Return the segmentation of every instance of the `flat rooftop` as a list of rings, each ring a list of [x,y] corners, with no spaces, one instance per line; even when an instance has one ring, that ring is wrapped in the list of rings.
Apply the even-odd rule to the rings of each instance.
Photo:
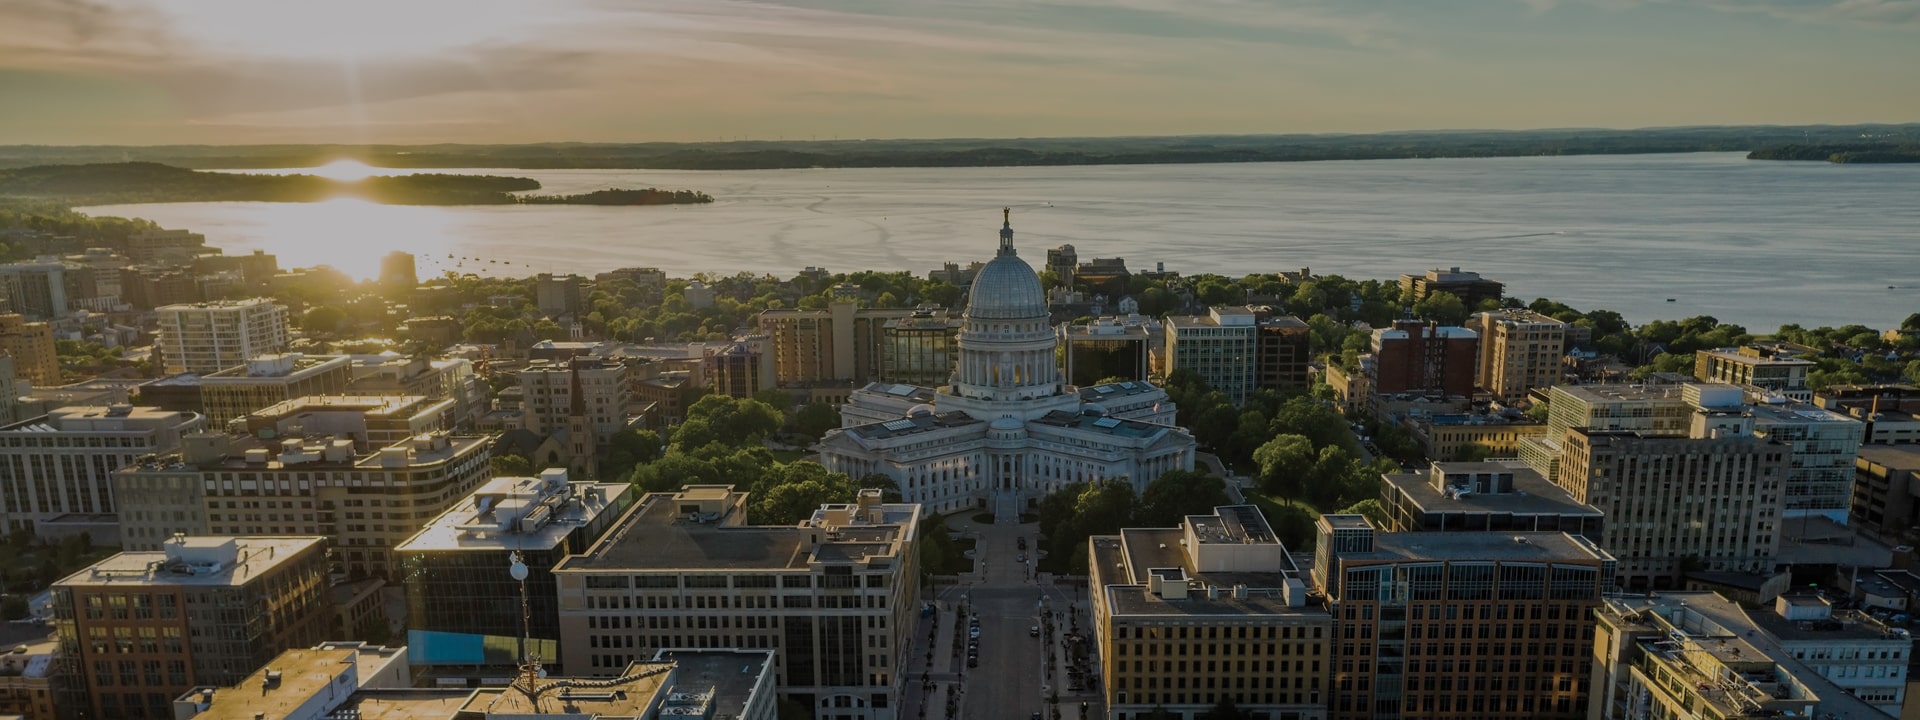
[[[887,439],[979,424],[984,422],[963,412],[952,411],[941,413],[917,413],[904,418],[846,428],[844,432],[868,439]]]
[[[201,376],[202,386],[262,379],[291,379],[303,374],[333,367],[350,367],[351,361],[347,355],[316,355],[285,354],[253,358],[246,363]]]
[[[157,424],[168,423],[178,426],[200,417],[197,413],[127,405],[90,405],[64,407],[50,410],[47,415],[0,427],[0,433],[145,433],[157,429]]]
[[[1159,392],[1160,389],[1151,383],[1143,381],[1129,381],[1081,388],[1079,393],[1083,401],[1098,403],[1114,399],[1148,394]]]
[[[615,505],[625,493],[633,492],[633,486],[626,483],[572,482],[566,497],[546,498],[544,520],[529,532],[518,527],[501,529],[500,522],[509,518],[500,514],[523,509],[512,498],[542,505],[542,496],[528,482],[538,482],[537,478],[497,477],[459,501],[395,549],[399,553],[434,551],[496,551],[556,548],[575,529],[590,524]],[[484,510],[480,505],[483,498],[489,499]]]
[[[566,678],[545,680],[538,686],[546,690],[537,700],[514,688],[486,688],[473,693],[461,709],[461,713],[474,713],[481,717],[530,718],[546,717],[569,718],[643,718],[654,704],[658,695],[667,690],[673,666],[667,663],[636,662],[629,665],[619,678],[574,680]]]
[[[745,711],[762,676],[772,672],[773,654],[772,650],[736,650],[664,649],[657,652],[654,661],[673,662],[677,666],[669,705],[675,704],[674,696],[706,694],[710,704],[705,718],[745,718]],[[776,686],[769,681],[767,688],[772,691]]]
[[[1286,558],[1286,571],[1267,573],[1196,573],[1180,543],[1185,534],[1181,528],[1160,529],[1123,529],[1120,535],[1092,537],[1089,563],[1099,568],[1107,585],[1096,589],[1114,616],[1292,616],[1302,618],[1331,618],[1318,606],[1291,607],[1280,591],[1288,579],[1300,579],[1291,557]],[[1169,601],[1151,592],[1147,581],[1152,570],[1179,567],[1190,581],[1224,588],[1211,599],[1204,588],[1190,588],[1186,599]],[[1235,585],[1247,586],[1245,598],[1234,598],[1229,588]]]
[[[356,720],[446,720],[451,718],[465,706],[475,691],[465,688],[451,689],[372,689],[356,692],[340,705],[329,718],[352,718]]]
[[[207,709],[194,716],[194,720],[255,720],[262,712],[267,720],[277,720],[289,717],[303,705],[328,691],[334,679],[343,672],[342,664],[355,664],[360,682],[372,677],[407,652],[405,647],[384,648],[371,646],[359,649],[324,646],[310,649],[290,649],[282,652],[231,688],[196,688],[183,695],[182,700],[211,696]]]
[[[1779,521],[1781,540],[1775,559],[1776,563],[1818,565],[1844,565],[1866,568],[1884,568],[1892,565],[1892,551],[1890,547],[1856,528],[1840,524],[1825,515],[1786,516]]]
[[[1171,426],[1161,425],[1089,413],[1076,413],[1057,410],[1030,421],[1032,424],[1094,432],[1118,437],[1141,438],[1173,430]]]
[[[1530,516],[1592,516],[1598,518],[1604,514],[1599,509],[1575,501],[1568,492],[1527,467],[1513,467],[1498,463],[1445,463],[1446,470],[1458,472],[1483,473],[1512,473],[1512,491],[1501,493],[1473,493],[1455,496],[1436,489],[1429,472],[1386,474],[1382,479],[1401,495],[1409,499],[1423,512],[1444,513],[1491,513]]]
[[[856,562],[897,552],[906,525],[913,522],[919,506],[906,504],[881,505],[883,523],[852,525],[833,530],[798,526],[753,526],[745,524],[746,493],[728,490],[723,511],[716,516],[698,516],[681,505],[699,500],[674,493],[649,493],[593,546],[562,561],[554,571],[601,571],[614,569],[712,571],[737,570],[807,570],[812,562]]]
[[[936,397],[936,389],[929,387],[904,384],[874,382],[864,386],[862,390],[923,403],[932,403]]]
[[[1852,423],[1859,424],[1860,421],[1843,414],[1823,409],[1810,403],[1791,402],[1779,404],[1759,403],[1749,405],[1744,408],[1755,418],[1756,427],[1763,428],[1769,424],[1790,423]]]
[[[1341,560],[1410,562],[1448,560],[1557,561],[1597,560],[1610,557],[1591,543],[1565,533],[1551,532],[1498,533],[1454,532],[1377,532],[1374,538],[1374,551],[1369,553],[1340,553]]]
[[[199,552],[230,539],[235,545],[237,561],[215,565],[181,561],[171,558],[169,550],[118,553],[61,580],[57,584],[73,587],[167,586],[236,587],[249,582],[302,552],[323,545],[325,537],[264,536],[219,537],[187,537],[190,558],[199,558]],[[207,557],[217,556],[218,552],[207,550]]]
[[[1749,615],[1753,622],[1773,636],[1785,642],[1818,642],[1827,641],[1840,642],[1874,640],[1903,641],[1910,642],[1909,638],[1897,637],[1891,628],[1865,613],[1851,610],[1834,610],[1830,620],[1806,621],[1792,621],[1766,610],[1751,610]]]
[[[1869,444],[1860,446],[1857,457],[1874,464],[1896,469],[1920,469],[1920,445],[1913,444],[1903,445],[1890,445]]]
[[[249,414],[256,416],[274,418],[295,415],[308,412],[351,412],[363,414],[371,418],[380,418],[396,416],[405,417],[428,406],[428,397],[419,395],[310,395],[279,402]]]

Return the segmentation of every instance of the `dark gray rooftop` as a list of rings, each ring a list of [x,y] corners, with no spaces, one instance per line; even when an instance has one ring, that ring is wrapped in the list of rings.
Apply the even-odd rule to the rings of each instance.
[[[1519,515],[1591,516],[1598,518],[1604,514],[1596,508],[1577,502],[1563,489],[1525,467],[1516,468],[1495,463],[1447,463],[1449,471],[1463,465],[1469,467],[1466,472],[1511,472],[1513,476],[1513,491],[1501,493],[1474,493],[1455,497],[1442,492],[1433,486],[1431,476],[1426,472],[1404,473],[1383,475],[1384,481],[1398,492],[1411,500],[1424,512],[1459,513],[1507,513]],[[1497,467],[1482,469],[1482,465]]]
[[[845,432],[869,439],[884,439],[978,424],[983,421],[958,411],[932,414],[924,413],[878,423],[873,423],[847,428]]]

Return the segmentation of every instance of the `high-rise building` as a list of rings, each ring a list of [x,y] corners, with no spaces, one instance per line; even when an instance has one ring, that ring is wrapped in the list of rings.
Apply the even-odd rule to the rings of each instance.
[[[51,324],[44,322],[29,322],[19,313],[0,314],[0,352],[12,358],[14,374],[40,387],[53,387],[63,384]]]
[[[1037,274],[1016,254],[1009,220],[1002,225],[999,254],[975,277],[958,342],[959,358],[951,382],[935,388],[875,383],[853,392],[841,411],[843,428],[829,433],[820,444],[821,462],[831,470],[857,477],[883,473],[896,481],[906,499],[945,513],[991,501],[997,509],[1017,512],[1069,483],[1125,478],[1139,490],[1166,471],[1192,469],[1196,443],[1188,432],[1171,425],[1176,410],[1164,391],[1142,382],[1127,388],[1128,411],[1107,409],[1062,381],[1056,352],[1058,343]]]
[[[196,685],[234,685],[284,650],[314,646],[332,627],[335,615],[327,593],[326,542],[319,537],[172,537],[157,551],[119,553],[53,584],[56,629],[65,673],[76,680],[57,703],[77,715],[98,719],[161,720],[172,718],[172,700]]]
[[[1459,327],[1446,327],[1410,320],[1400,320],[1391,329],[1376,329],[1372,334],[1373,376],[1369,384],[1373,393],[1388,395],[1406,393],[1452,397],[1472,397],[1475,387],[1479,353],[1479,337],[1473,330]]]
[[[410,290],[419,284],[416,272],[415,255],[401,251],[392,251],[383,256],[380,265],[379,284],[392,290]]]
[[[569,482],[567,470],[549,468],[538,477],[498,477],[462,499],[395,549],[407,569],[404,580],[408,603],[408,645],[417,664],[478,666],[496,668],[515,666],[526,651],[534,653],[548,663],[558,663],[559,611],[553,568],[568,555],[585,551],[598,541],[635,501],[635,490],[627,483]],[[524,582],[515,579],[508,571],[515,557],[529,570]],[[528,613],[522,615],[523,589]],[[521,639],[530,644],[519,650]]]
[[[1117,536],[1095,536],[1089,540],[1091,604],[1107,710],[1113,717],[1148,717],[1156,708],[1190,718],[1225,702],[1263,717],[1322,720],[1328,716],[1326,679],[1333,668],[1334,618],[1318,601],[1310,601],[1305,575],[1256,507],[1244,505],[1215,508],[1213,515],[1188,515],[1177,528],[1124,530]]]
[[[137,232],[129,235],[124,242],[125,255],[134,262],[143,263],[158,261],[183,261],[206,250],[204,235],[183,229],[173,230],[162,229]]]
[[[288,400],[248,414],[234,425],[234,430],[254,437],[327,436],[352,440],[357,446],[386,447],[418,436],[451,431],[453,401],[446,399],[436,401],[420,396],[386,395],[309,395]]]
[[[1737,423],[1742,431],[1778,443],[1788,454],[1788,467],[1782,482],[1783,511],[1789,516],[1820,513],[1844,524],[1850,504],[1850,467],[1861,446],[1865,426],[1857,420],[1807,404],[1790,402],[1744,403],[1741,388],[1732,385],[1687,383],[1675,385],[1627,385],[1555,386],[1549,393],[1548,426],[1543,434],[1525,437],[1520,442],[1520,457],[1548,479],[1556,479],[1568,431],[1575,428],[1636,433],[1644,436],[1684,438],[1694,435],[1696,423],[1702,416],[1746,418]]]
[[[412,357],[353,356],[352,378],[345,393],[352,395],[387,395],[420,396],[433,400],[449,399],[454,402],[452,427],[468,428],[489,409],[491,390],[486,381],[475,374],[473,361],[455,357],[435,359],[417,355]]]
[[[1783,396],[1794,401],[1811,402],[1814,393],[1807,383],[1809,373],[1818,366],[1813,361],[1800,357],[1804,350],[1778,343],[1749,345],[1735,348],[1703,349],[1695,353],[1694,377],[1703,382],[1732,384],[1741,387],[1756,403],[1770,396]]]
[[[1433,462],[1426,472],[1386,474],[1383,478],[1383,505],[1388,517],[1387,529],[1399,532],[1431,531],[1440,532],[1562,532],[1583,536],[1596,542],[1603,538],[1604,517],[1602,511],[1574,500],[1570,494],[1518,462]]]
[[[57,319],[67,314],[72,308],[67,276],[69,267],[55,256],[36,261],[0,264],[0,285],[11,311],[39,320]]]
[[[1557,385],[1562,374],[1562,358],[1566,354],[1568,325],[1545,315],[1525,309],[1503,309],[1475,314],[1467,325],[1479,335],[1478,385],[1500,401],[1511,404],[1524,400],[1532,389]]]
[[[59,673],[58,643],[50,638],[18,644],[7,653],[0,655],[0,718],[27,720],[57,720],[61,717],[55,708],[56,685],[66,680]]]
[[[1335,622],[1330,671],[1332,718],[1576,719],[1586,717],[1592,670],[1593,610],[1613,587],[1614,557],[1583,537],[1561,533],[1380,532],[1362,515],[1325,515],[1318,520],[1312,578]]]
[[[1770,572],[1780,539],[1783,487],[1788,468],[1787,447],[1752,434],[1750,417],[1701,412],[1695,433],[1682,437],[1658,437],[1630,431],[1573,429],[1564,437],[1557,483],[1580,502],[1599,508],[1608,518],[1600,543],[1618,556],[1621,584],[1636,589],[1676,587],[1687,571],[1732,572]]]
[[[581,358],[563,362],[542,362],[533,364],[517,373],[523,393],[523,420],[525,429],[548,436],[568,427],[568,418],[575,410],[575,388],[579,388],[581,409],[589,420],[598,443],[606,444],[621,430],[630,425],[627,409],[630,398],[626,376],[628,371],[622,363]]]
[[[1192,371],[1212,389],[1223,393],[1236,405],[1243,403],[1257,386],[1259,368],[1258,357],[1260,338],[1256,311],[1250,307],[1215,307],[1205,316],[1170,316],[1165,319],[1167,375],[1182,371]]]
[[[1404,274],[1400,277],[1402,305],[1411,305],[1427,298],[1437,292],[1446,292],[1460,298],[1469,310],[1486,300],[1500,301],[1503,295],[1503,283],[1485,279],[1475,272],[1462,271],[1458,266],[1446,269],[1432,269],[1420,275]]]
[[[536,306],[541,313],[554,317],[579,313],[583,312],[585,308],[587,284],[584,278],[576,275],[554,275],[550,273],[541,273],[536,278]]]
[[[113,485],[120,512],[122,546],[130,550],[157,548],[174,534],[254,535],[289,531],[327,537],[334,552],[337,571],[353,577],[381,577],[395,582],[403,576],[402,558],[391,550],[491,477],[489,437],[436,434],[417,437],[379,448],[330,435],[280,436],[269,438],[208,434],[187,437],[181,452],[147,456],[114,474]]]
[[[1086,325],[1064,324],[1059,326],[1067,382],[1080,387],[1089,387],[1103,380],[1114,378],[1144,382],[1153,372],[1151,348],[1157,324],[1138,316],[1124,317],[1101,317]]]
[[[745,516],[747,496],[727,486],[692,486],[670,493],[649,493],[592,547],[564,559],[553,571],[558,583],[562,665],[572,674],[615,676],[630,664],[665,648],[755,648],[775,650],[780,694],[822,716],[859,720],[891,720],[900,717],[908,654],[915,651],[921,505],[881,503],[879,490],[862,490],[855,504],[824,505],[798,526],[750,526]]]
[[[1861,447],[1855,462],[1855,483],[1853,487],[1849,519],[1851,525],[1870,532],[1894,545],[1920,543],[1920,496],[1920,446],[1909,445],[1891,446],[1869,446]]]
[[[212,373],[245,364],[248,359],[262,355],[285,352],[288,342],[288,313],[286,308],[265,298],[164,306],[157,309],[159,328],[159,344],[167,372]]]
[[[104,407],[78,406],[57,409],[44,416],[0,428],[0,521],[7,530],[32,530],[37,523],[66,515],[111,515],[117,512],[111,474],[144,455],[178,449],[183,435],[201,430],[203,418],[196,414],[122,405]]]
[[[913,318],[914,309],[861,308],[854,299],[833,300],[825,310],[778,309],[764,311],[754,320],[760,333],[769,337],[772,343],[777,382],[783,385],[805,386],[826,383],[846,383],[855,387],[880,379],[886,338],[885,327],[890,321]]]
[[[1660,718],[1671,720],[1761,720],[1767,718],[1887,718],[1899,715],[1885,710],[1904,678],[1911,642],[1903,629],[1880,632],[1867,620],[1814,620],[1821,612],[1785,598],[1768,619],[1710,591],[1611,596],[1595,611],[1593,705],[1587,717],[1597,720]]]
[[[1262,389],[1289,390],[1304,390],[1310,386],[1309,376],[1311,332],[1308,324],[1293,316],[1272,314],[1272,308],[1263,308],[1256,312],[1258,341],[1255,386]]]
[[[227,423],[251,413],[288,400],[315,395],[339,395],[345,392],[352,377],[352,359],[343,355],[331,356],[279,353],[252,357],[240,365],[204,375],[199,380],[202,402],[211,429],[223,430]]]
[[[924,307],[915,309],[911,316],[887,320],[882,326],[882,341],[878,382],[932,387],[944,384],[951,379],[957,357],[957,337],[962,324],[960,318],[951,315],[941,308]]]
[[[709,387],[716,393],[737,398],[750,398],[762,390],[775,387],[775,376],[769,340],[763,335],[748,335],[735,338],[727,344],[706,349],[702,362]]]

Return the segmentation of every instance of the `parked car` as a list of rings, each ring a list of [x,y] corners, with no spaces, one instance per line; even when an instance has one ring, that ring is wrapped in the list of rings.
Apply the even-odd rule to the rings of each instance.
[[[1033,626],[1030,626],[1029,633],[1030,637],[1040,637],[1040,628],[1037,624]]]

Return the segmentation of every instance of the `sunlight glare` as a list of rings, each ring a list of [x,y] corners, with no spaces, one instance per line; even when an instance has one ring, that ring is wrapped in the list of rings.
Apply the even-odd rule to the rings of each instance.
[[[372,176],[386,174],[383,169],[370,166],[357,160],[349,159],[338,159],[317,167],[306,169],[299,172],[343,182],[356,182]]]
[[[357,198],[341,197],[313,203],[247,203],[243,210],[256,216],[250,220],[277,229],[272,241],[262,249],[277,256],[283,268],[327,264],[361,280],[377,277],[380,258],[391,250],[403,250],[420,256],[422,277],[437,273],[425,259],[446,255],[453,244],[447,209],[437,207],[385,205]]]

